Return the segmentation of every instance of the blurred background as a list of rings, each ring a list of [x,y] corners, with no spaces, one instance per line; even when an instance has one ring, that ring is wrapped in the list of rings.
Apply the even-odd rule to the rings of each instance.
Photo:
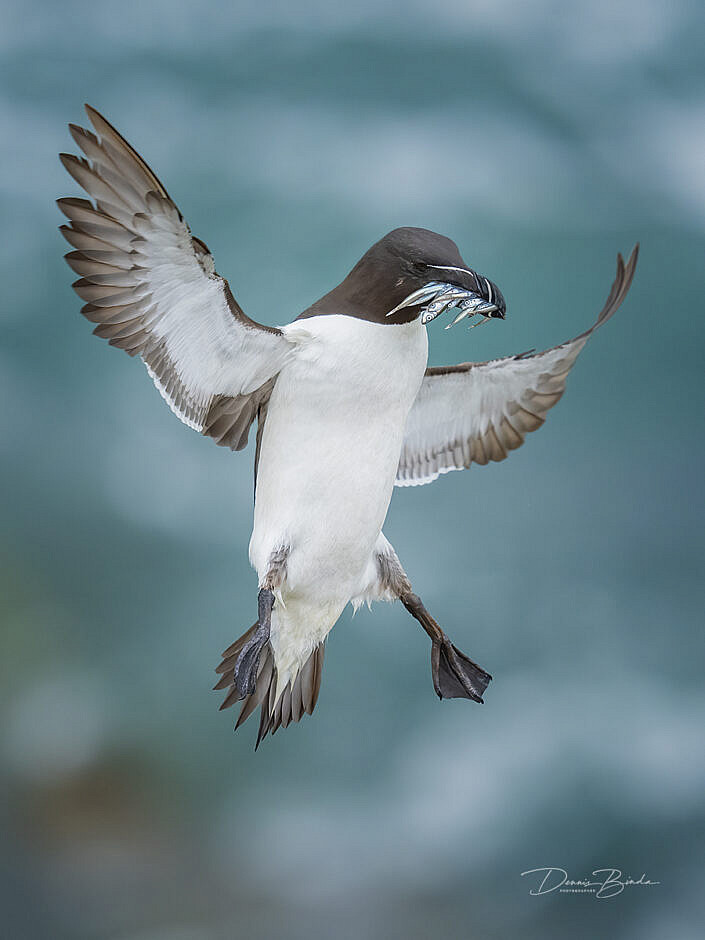
[[[222,940],[243,937],[611,937],[638,940],[702,937],[705,815],[702,441],[703,305],[705,230],[705,15],[699,2],[462,0],[336,3],[42,2],[1,0],[0,199],[4,232],[0,313],[0,760],[2,935],[30,940]],[[252,510],[252,449],[236,456],[187,430],[165,407],[141,365],[93,338],[71,287],[54,197],[79,193],[58,162],[57,151],[74,149],[65,123],[85,123],[84,100],[101,109],[153,165],[248,313],[268,324],[285,323],[339,281],[371,243],[398,224],[428,227],[454,237],[467,261],[502,286],[510,316],[473,333],[430,326],[432,363],[480,359],[554,345],[590,325],[611,286],[616,252],[643,247],[635,283],[623,309],[588,345],[547,425],[508,461],[396,492],[385,529],[426,603],[457,644],[496,676],[483,707],[435,699],[427,638],[399,605],[344,613],[330,638],[317,713],[253,750],[255,720],[233,735],[233,712],[217,713],[221,695],[210,691],[220,652],[255,619],[257,579],[246,561]],[[531,895],[526,870],[552,866],[577,879],[604,867],[660,882],[604,902],[589,895]]]

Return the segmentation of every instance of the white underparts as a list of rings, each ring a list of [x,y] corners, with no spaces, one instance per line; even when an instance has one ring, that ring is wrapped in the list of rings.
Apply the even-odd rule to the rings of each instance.
[[[370,568],[392,493],[407,415],[418,391],[427,362],[427,332],[418,320],[402,325],[378,324],[345,316],[321,316],[298,321],[283,329],[288,339],[296,344],[295,354],[280,372],[271,397],[261,445],[257,483],[254,526],[249,555],[262,583],[272,554],[283,544],[289,547],[285,579],[280,589],[282,603],[274,606],[271,635],[280,689],[295,675],[315,646],[323,640],[349,601],[370,590]]]

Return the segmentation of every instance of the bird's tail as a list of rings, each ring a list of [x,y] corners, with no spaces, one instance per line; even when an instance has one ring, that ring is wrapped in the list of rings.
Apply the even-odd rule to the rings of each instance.
[[[255,750],[268,732],[274,734],[280,726],[286,728],[292,721],[298,722],[302,716],[313,712],[319,694],[325,647],[325,639],[316,646],[296,674],[290,678],[278,694],[278,680],[272,645],[268,642],[262,649],[254,692],[242,697],[234,683],[234,667],[242,648],[254,633],[258,625],[256,623],[224,651],[222,661],[215,671],[222,676],[213,688],[219,690],[227,689],[227,695],[220,707],[221,711],[241,700],[242,706],[235,726],[236,730],[260,705],[260,721]]]

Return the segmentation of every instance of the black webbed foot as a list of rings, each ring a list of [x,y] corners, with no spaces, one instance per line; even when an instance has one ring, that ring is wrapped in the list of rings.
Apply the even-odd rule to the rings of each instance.
[[[435,690],[439,698],[467,698],[483,704],[482,695],[493,677],[452,644],[439,625],[426,609],[419,597],[409,591],[400,595],[400,600],[411,614],[422,626],[432,640],[431,660],[432,676]]]
[[[479,703],[483,703],[482,695],[493,677],[471,660],[451,643],[444,634],[440,640],[434,640],[432,644],[431,659],[432,676],[435,690],[440,699],[447,698],[467,698]]]
[[[271,624],[271,613],[274,602],[274,594],[269,590],[263,589],[259,592],[258,601],[258,612],[259,616],[257,628],[253,635],[243,646],[233,667],[234,684],[241,699],[254,693],[262,650],[269,641]]]
[[[262,651],[269,639],[268,630],[266,634],[260,626],[252,638],[244,645],[234,665],[234,683],[241,698],[253,693],[255,689],[257,675]]]

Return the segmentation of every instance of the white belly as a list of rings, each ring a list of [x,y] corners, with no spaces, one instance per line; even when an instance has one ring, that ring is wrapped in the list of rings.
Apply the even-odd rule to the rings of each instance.
[[[286,581],[282,593],[286,616],[280,606],[279,631],[305,632],[312,646],[323,638],[357,590],[385,518],[394,485],[406,419],[423,377],[427,359],[427,331],[418,320],[405,325],[381,325],[344,316],[322,316],[298,321],[283,329],[297,344],[297,353],[279,375],[270,400],[261,445],[256,492],[254,527],[249,555],[261,579],[266,575],[271,553],[284,546],[290,549]],[[280,645],[273,624],[272,646]]]

